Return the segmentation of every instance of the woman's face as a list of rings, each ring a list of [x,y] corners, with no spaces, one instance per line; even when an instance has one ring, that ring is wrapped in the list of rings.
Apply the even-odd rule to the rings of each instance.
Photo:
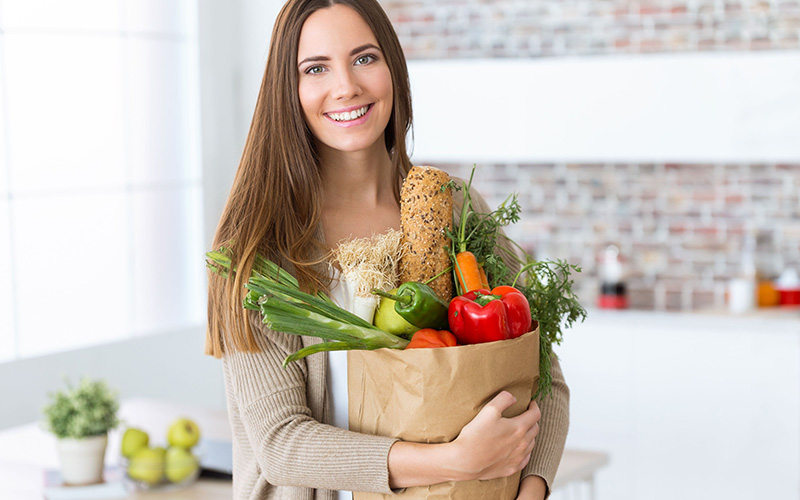
[[[383,144],[384,133],[390,117],[393,103],[393,92],[391,74],[375,37],[370,28],[357,12],[348,6],[338,5],[319,10],[310,15],[302,27],[298,48],[299,96],[305,120],[320,146],[346,152],[361,151]]]

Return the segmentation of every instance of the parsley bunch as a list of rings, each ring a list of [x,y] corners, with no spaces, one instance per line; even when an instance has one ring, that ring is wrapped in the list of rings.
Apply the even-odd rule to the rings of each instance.
[[[553,344],[560,344],[564,338],[562,328],[570,328],[577,320],[584,321],[586,312],[572,289],[573,283],[571,272],[581,272],[581,267],[569,264],[563,260],[549,261],[535,261],[528,257],[529,261],[517,274],[511,283],[507,283],[521,291],[529,301],[533,319],[539,322],[540,336],[540,377],[539,386],[536,396],[550,394],[552,382],[551,367],[551,356],[553,352]],[[523,280],[518,282],[523,275]]]

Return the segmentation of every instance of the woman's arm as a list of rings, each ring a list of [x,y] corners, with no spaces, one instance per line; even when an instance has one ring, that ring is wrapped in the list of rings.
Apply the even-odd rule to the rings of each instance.
[[[522,471],[523,478],[534,474],[544,479],[547,485],[548,497],[559,464],[564,450],[569,424],[569,404],[570,394],[558,359],[554,354],[551,359],[552,393],[548,396],[541,397],[538,402],[542,414],[541,423],[541,431],[530,462]]]
[[[548,495],[548,485],[542,477],[535,475],[530,475],[521,480],[519,492],[516,500],[544,500]]]
[[[224,357],[226,384],[230,407],[234,408],[231,419],[236,419],[241,438],[250,449],[246,457],[240,456],[241,467],[252,467],[252,473],[260,475],[262,479],[275,486],[300,486],[318,489],[338,489],[390,493],[387,464],[389,450],[396,439],[362,434],[320,423],[321,415],[312,414],[310,392],[324,389],[307,386],[307,380],[325,381],[319,377],[310,377],[310,371],[321,369],[317,364],[303,360],[291,363],[284,369],[281,364],[285,356],[302,346],[300,338],[272,331],[260,323],[257,312],[252,312],[251,321],[260,352],[228,352]]]
[[[449,481],[464,481],[478,479],[490,479],[509,476],[519,471],[528,464],[539,429],[540,412],[536,402],[532,401],[526,411],[516,417],[504,418],[501,413],[516,402],[516,398],[504,390],[485,405],[475,418],[463,428],[457,438],[450,443],[436,444],[425,444],[398,442],[393,445],[389,453],[389,481],[392,488],[398,488],[433,484]]]
[[[434,484],[452,480],[488,479],[507,476],[519,471],[529,462],[539,428],[540,410],[534,401],[527,411],[513,418],[503,418],[501,412],[516,402],[514,396],[504,390],[487,404],[471,422],[465,426],[453,442],[442,444],[422,444],[398,441],[391,438],[361,434],[322,424],[314,419],[306,403],[306,364],[292,363],[284,369],[280,364],[288,351],[297,347],[281,334],[267,330],[260,325],[253,325],[262,328],[256,335],[262,351],[257,353],[229,353],[225,359],[227,376],[249,441],[262,474],[270,484],[389,493],[394,488]]]

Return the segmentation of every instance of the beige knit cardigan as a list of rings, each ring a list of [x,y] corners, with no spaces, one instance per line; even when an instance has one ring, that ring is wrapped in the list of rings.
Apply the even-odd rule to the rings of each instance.
[[[223,357],[223,364],[228,412],[233,438],[233,499],[335,500],[335,490],[390,493],[388,470],[388,452],[397,439],[356,433],[330,425],[331,411],[327,385],[328,353],[317,353],[283,368],[281,363],[287,355],[305,346],[321,342],[317,338],[295,336],[272,331],[262,324],[256,311],[250,317],[260,352],[246,353],[229,350]],[[541,412],[540,430],[530,463],[522,470],[522,477],[533,474],[543,477],[550,490],[564,447],[569,421],[569,393],[558,360],[552,359],[553,395],[539,401]],[[477,195],[473,201],[478,211],[489,212],[486,202]]]

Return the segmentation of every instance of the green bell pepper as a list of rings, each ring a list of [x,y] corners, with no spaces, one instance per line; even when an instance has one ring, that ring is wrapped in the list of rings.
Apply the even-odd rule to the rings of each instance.
[[[395,301],[394,310],[407,321],[420,328],[433,328],[439,330],[445,330],[449,328],[448,319],[448,307],[429,286],[418,282],[406,282],[399,286],[395,294],[384,292],[380,290],[373,290],[372,293]]]

